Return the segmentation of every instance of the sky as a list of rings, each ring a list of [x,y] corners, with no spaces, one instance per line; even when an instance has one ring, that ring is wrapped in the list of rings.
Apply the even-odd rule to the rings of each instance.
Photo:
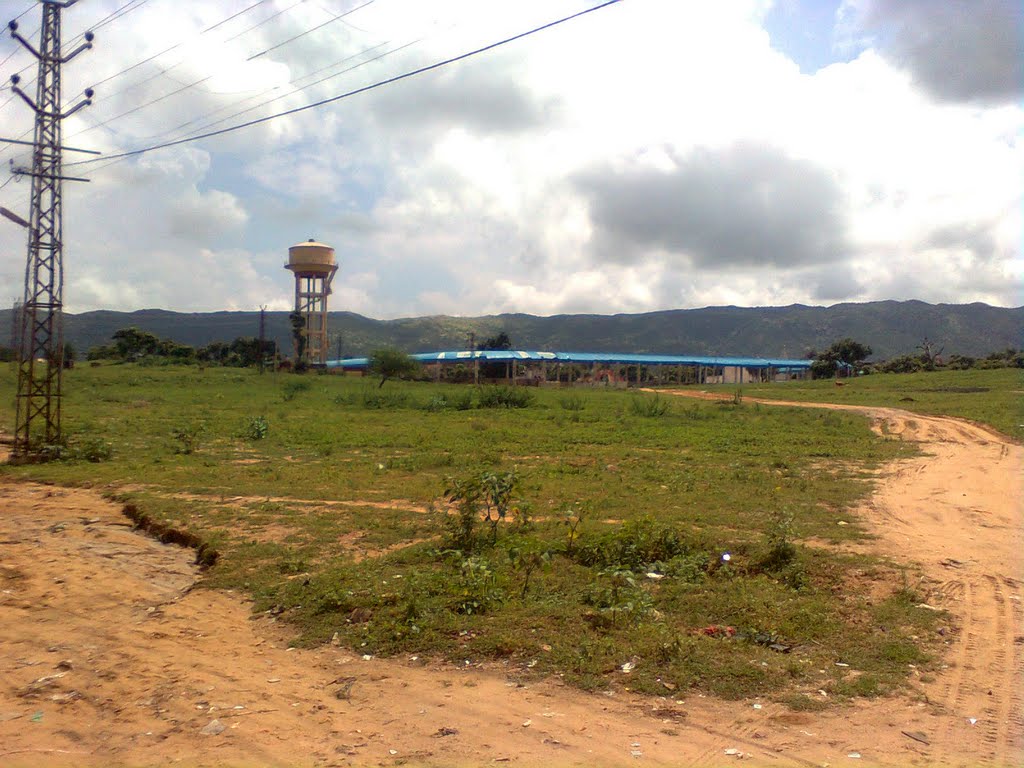
[[[226,134],[119,159],[110,156],[308,105],[448,59],[600,4],[595,0],[216,0],[81,0],[63,13],[63,39],[73,44],[86,29],[95,29],[95,45],[63,66],[63,101],[68,110],[94,85],[94,103],[64,120],[64,145],[101,151],[103,157],[65,153],[65,174],[92,180],[64,185],[65,308],[71,312],[160,308],[184,311],[287,309],[292,301],[292,275],[283,269],[289,246],[312,238],[333,245],[340,265],[329,307],[379,318],[431,315],[626,313],[720,305],[765,306],[896,300],[1024,305],[1022,237],[1024,7],[1016,0],[623,0],[530,36],[419,75]],[[34,97],[34,59],[6,33],[0,41],[0,137],[31,139],[32,112],[9,88],[8,76],[20,71],[24,88]],[[21,298],[25,270],[26,230],[0,218],[0,303]],[[30,182],[7,171],[31,161],[26,147],[0,149],[0,204],[27,219]],[[0,0],[0,22],[22,15],[19,30],[38,46],[39,9],[29,0]]]

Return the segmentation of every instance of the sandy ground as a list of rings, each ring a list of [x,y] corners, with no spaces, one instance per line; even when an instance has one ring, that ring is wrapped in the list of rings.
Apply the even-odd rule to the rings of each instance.
[[[864,702],[823,714],[794,713],[769,702],[721,702],[689,693],[677,699],[585,694],[550,682],[520,687],[496,669],[456,668],[409,659],[365,659],[344,649],[289,650],[286,630],[266,618],[253,619],[246,603],[237,595],[198,589],[190,551],[159,544],[131,530],[118,507],[92,491],[0,482],[0,766],[147,766],[542,765],[569,766],[655,765],[873,765],[1014,766],[1022,764],[1022,681],[1024,677],[1021,568],[1023,448],[970,423],[885,409],[863,409],[871,414],[878,428],[922,443],[925,456],[890,465],[863,513],[879,537],[877,547],[897,559],[918,562],[940,585],[928,601],[955,614],[946,669],[927,684],[917,681],[908,697]]]

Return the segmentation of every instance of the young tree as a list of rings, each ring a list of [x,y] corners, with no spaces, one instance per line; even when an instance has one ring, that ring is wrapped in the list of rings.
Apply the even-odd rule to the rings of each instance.
[[[513,344],[506,331],[502,331],[497,334],[487,339],[480,344],[478,348],[481,350],[488,350],[505,351],[513,349]],[[494,363],[482,363],[479,368],[481,376],[485,378],[500,378],[505,376],[508,369],[508,364],[503,362],[498,362]]]
[[[411,376],[419,370],[419,364],[407,354],[395,348],[388,347],[379,349],[372,352],[369,358],[368,371],[381,376],[380,389],[388,378],[401,378]]]
[[[511,350],[513,346],[510,338],[506,331],[502,331],[496,335],[487,339],[479,345],[479,349],[484,350]]]
[[[141,331],[133,326],[115,331],[112,335],[113,344],[116,355],[123,360],[133,360],[156,353],[160,342],[159,338],[150,332]]]
[[[823,378],[835,375],[840,365],[850,369],[854,369],[873,353],[871,348],[848,337],[834,343],[826,350],[816,355],[811,368],[812,373],[815,378]]]
[[[293,311],[288,316],[289,322],[291,326],[295,353],[295,371],[305,370],[306,363],[305,358],[306,347],[308,342],[306,334],[306,322],[304,317],[301,312]]]

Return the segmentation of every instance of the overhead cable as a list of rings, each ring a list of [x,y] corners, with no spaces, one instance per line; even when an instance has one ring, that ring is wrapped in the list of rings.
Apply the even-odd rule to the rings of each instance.
[[[180,87],[101,122],[72,134],[71,138],[87,133],[97,128],[106,126],[115,121],[133,114],[204,83],[214,78],[212,74],[200,78],[186,84],[180,84]],[[130,90],[154,79],[162,74],[167,74],[166,69],[161,72],[137,83],[115,92],[110,98],[126,91]],[[258,57],[269,51],[280,47],[290,41],[286,41],[261,51],[249,59]],[[342,16],[350,14],[372,3],[375,0],[368,0],[361,5],[346,12]],[[303,36],[313,30],[308,31],[291,39],[293,40]],[[313,29],[325,26],[321,24]]]
[[[193,142],[229,133],[291,115],[317,108],[435,70],[511,43],[576,19],[621,2],[621,0],[607,0],[602,3],[473,50],[340,94],[305,105],[221,129],[186,138],[161,143],[147,147],[106,156],[102,161],[108,161],[145,154],[157,150]],[[85,160],[66,164],[67,167],[94,164],[100,160]]]
[[[276,50],[341,19],[371,4],[375,0],[367,0],[366,2],[332,18],[312,28],[294,36],[247,58],[246,61],[251,61],[272,51]]]

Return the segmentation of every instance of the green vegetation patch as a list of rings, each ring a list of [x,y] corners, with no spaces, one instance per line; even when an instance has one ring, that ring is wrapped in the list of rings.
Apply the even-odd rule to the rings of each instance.
[[[1003,368],[991,370],[940,370],[911,373],[878,373],[839,380],[843,386],[836,386],[833,380],[786,382],[782,384],[742,385],[742,392],[752,397],[902,408],[916,413],[954,416],[985,424],[1018,441],[1024,441],[1024,368]],[[723,388],[723,392],[734,391],[733,387]]]
[[[845,413],[764,407],[735,398],[724,405],[608,390],[482,387],[377,381],[333,375],[298,375],[126,364],[68,371],[65,423],[74,441],[101,440],[110,452],[98,463],[79,455],[53,463],[0,469],[7,476],[107,487],[157,521],[195,535],[220,554],[204,581],[207,586],[245,590],[256,599],[256,607],[293,624],[303,645],[337,640],[364,654],[434,655],[462,665],[499,661],[515,677],[556,675],[586,690],[616,686],[660,694],[692,688],[730,697],[775,696],[796,702],[880,694],[903,684],[910,665],[928,665],[937,613],[926,609],[896,571],[868,557],[839,554],[828,546],[865,538],[852,507],[869,492],[873,467],[915,448],[873,435],[865,419]],[[4,405],[0,423],[10,430],[14,414]],[[3,371],[0,384],[13,389],[13,372]]]

